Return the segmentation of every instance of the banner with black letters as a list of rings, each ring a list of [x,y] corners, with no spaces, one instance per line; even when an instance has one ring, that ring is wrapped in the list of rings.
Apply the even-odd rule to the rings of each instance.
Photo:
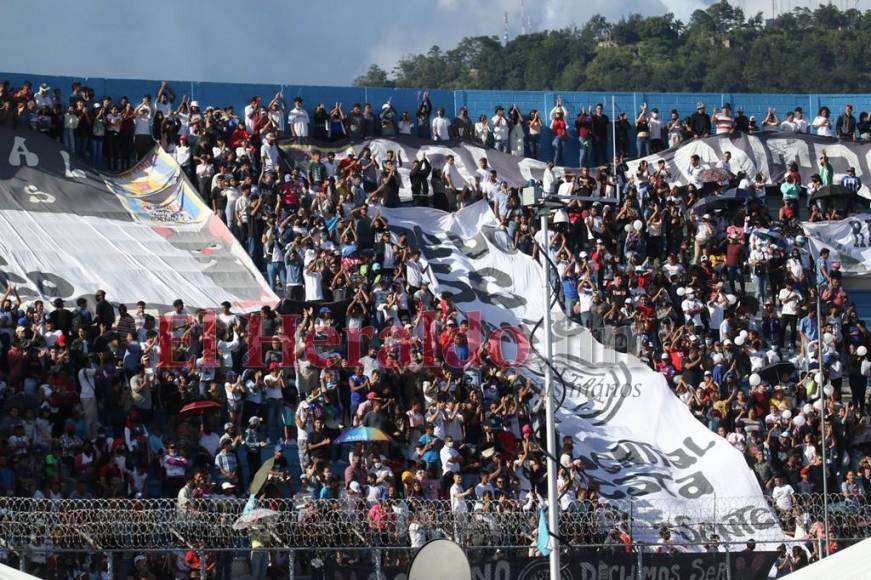
[[[573,551],[568,555],[563,555],[561,562],[563,567],[562,580],[636,580],[640,578],[654,580],[763,580],[767,578],[778,556],[778,552],[766,551],[714,552],[663,554],[652,552],[630,553],[602,551]],[[494,558],[476,559],[472,550],[471,564],[473,580],[549,580],[548,558]],[[328,560],[325,565],[325,577],[334,580],[377,580],[373,564],[337,565],[334,560]],[[408,580],[407,567],[382,567],[382,580]],[[637,573],[640,555],[641,574]]]
[[[130,170],[120,174],[102,174],[62,148],[59,143],[39,133],[0,128],[0,289],[14,283],[22,300],[62,298],[69,301],[105,289],[108,301],[132,304],[141,299],[154,308],[168,307],[178,297],[191,307],[214,308],[226,299],[238,311],[257,310],[265,304],[275,305],[278,301],[240,243],[216,214],[204,204],[173,158],[157,146]]]
[[[639,159],[628,161],[629,175],[635,175],[641,160],[647,161],[651,168],[657,168],[659,160],[664,160],[672,179],[668,182],[679,185],[687,185],[690,181],[688,172],[692,155],[699,155],[701,167],[712,167],[722,160],[727,151],[731,153],[730,167],[733,174],[743,171],[752,180],[761,172],[767,184],[777,184],[783,180],[789,163],[796,163],[804,185],[809,183],[811,175],[819,172],[818,166],[821,155],[825,152],[833,169],[833,182],[837,184],[851,166],[856,170],[856,176],[864,181],[858,195],[871,199],[871,143],[850,142],[809,134],[778,131],[765,131],[751,134],[736,133],[688,140],[676,147]]]
[[[623,354],[595,339],[590,331],[567,319],[558,305],[552,309],[554,346],[551,360],[556,378],[555,395],[559,433],[575,439],[574,452],[584,464],[585,485],[597,488],[604,503],[633,521],[632,537],[640,541],[654,542],[663,523],[674,526],[675,534],[686,542],[702,544],[715,534],[723,541],[779,541],[784,537],[777,518],[767,503],[757,481],[740,452],[700,422],[670,390],[663,376],[650,369],[634,356]],[[381,209],[394,234],[407,234],[409,242],[420,249],[437,293],[449,293],[460,312],[477,314],[491,339],[496,330],[505,346],[504,360],[514,361],[509,329],[516,329],[530,340],[534,353],[519,362],[521,372],[541,385],[544,372],[543,351],[543,269],[528,255],[516,250],[486,202],[481,201],[451,214],[428,208]],[[538,434],[545,433],[540,422],[536,427]]]

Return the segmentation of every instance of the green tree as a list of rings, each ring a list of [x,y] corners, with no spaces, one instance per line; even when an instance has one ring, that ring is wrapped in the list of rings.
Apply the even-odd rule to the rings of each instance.
[[[813,9],[798,7],[768,22],[760,12],[750,16],[726,0],[717,0],[704,9],[696,10],[685,24],[670,14],[645,17],[635,14],[614,22],[595,14],[579,28],[544,31],[512,38],[504,47],[496,36],[467,37],[447,51],[435,46],[425,53],[401,57],[390,75],[374,64],[366,74],[354,80],[355,85],[482,89],[551,90],[757,92],[871,92],[871,72],[865,63],[871,62],[871,11],[842,10],[830,3]]]
[[[354,86],[363,87],[390,87],[394,86],[392,81],[388,78],[388,73],[376,64],[371,64],[366,73],[354,79],[353,84]]]

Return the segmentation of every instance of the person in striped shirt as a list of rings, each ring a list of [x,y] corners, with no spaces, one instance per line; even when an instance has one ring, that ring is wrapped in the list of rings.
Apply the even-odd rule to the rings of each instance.
[[[844,187],[852,194],[847,204],[847,213],[849,214],[853,212],[857,195],[862,186],[862,183],[860,178],[856,176],[855,168],[850,166],[847,170],[847,174],[841,178],[840,183]]]
[[[733,132],[735,128],[735,120],[732,114],[731,104],[727,103],[723,105],[722,111],[715,113],[714,119],[715,131],[717,135],[729,134]]]

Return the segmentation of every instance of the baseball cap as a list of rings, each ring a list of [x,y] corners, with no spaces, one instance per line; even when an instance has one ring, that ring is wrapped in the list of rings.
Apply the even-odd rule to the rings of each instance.
[[[228,481],[224,481],[221,485],[222,490],[226,490],[235,488],[234,484]]]
[[[352,481],[349,485],[348,490],[355,493],[359,493],[361,491],[361,487],[358,481]]]
[[[702,101],[698,101],[696,106],[697,108],[697,109],[706,107]]]

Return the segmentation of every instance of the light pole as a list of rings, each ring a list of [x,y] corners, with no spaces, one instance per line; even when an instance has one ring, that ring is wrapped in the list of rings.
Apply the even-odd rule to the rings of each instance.
[[[555,430],[552,371],[550,365],[552,358],[552,329],[551,306],[550,269],[549,257],[547,253],[549,246],[549,233],[548,226],[549,210],[546,206],[539,209],[542,234],[542,255],[544,295],[545,299],[544,318],[544,374],[545,412],[547,457],[548,501],[548,528],[550,532],[551,551],[549,555],[549,571],[551,579],[557,580],[561,578],[559,535],[559,509],[557,478],[557,460],[558,454]]]
[[[826,440],[826,429],[825,425],[826,419],[826,395],[825,390],[826,386],[819,384],[822,408],[820,411],[821,455],[823,464],[823,508],[825,543],[825,555],[829,556],[829,525],[828,502],[828,474]],[[817,315],[818,345],[818,375],[823,379],[820,383],[827,383],[823,370],[823,331],[821,300],[821,285],[818,283],[816,288],[817,292],[816,301]]]

